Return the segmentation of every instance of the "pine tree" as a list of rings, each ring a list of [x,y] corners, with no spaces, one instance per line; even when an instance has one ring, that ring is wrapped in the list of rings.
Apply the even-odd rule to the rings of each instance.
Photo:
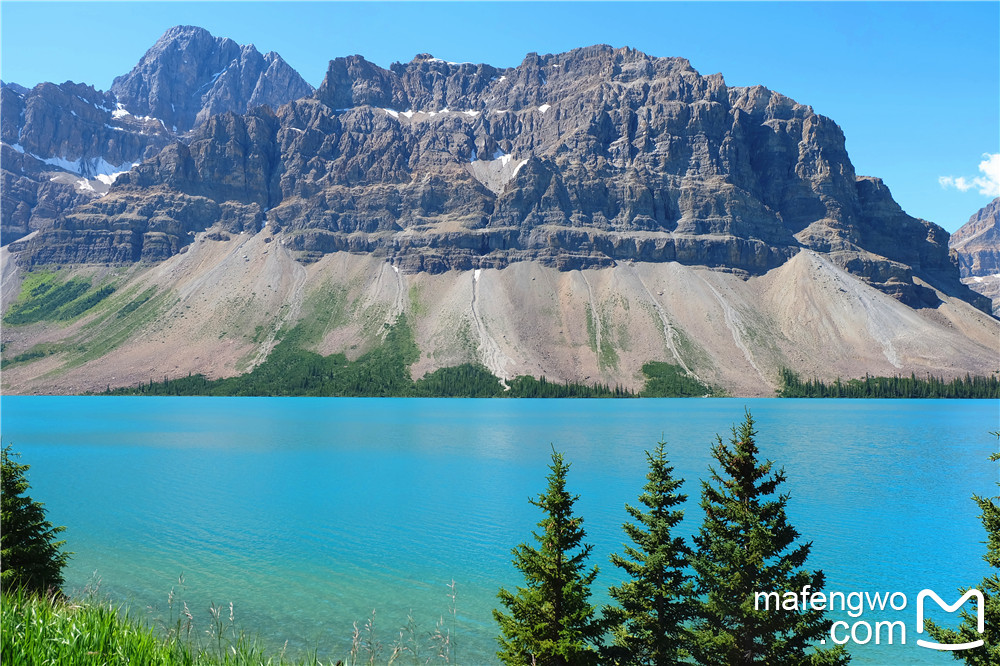
[[[951,652],[953,658],[975,666],[988,666],[1000,664],[1000,578],[995,572],[983,579],[978,589],[984,596],[984,633],[978,633],[978,617],[963,609],[961,616],[963,621],[957,630],[944,629],[929,621],[925,622],[926,629],[936,642],[943,644],[958,644],[983,640],[985,645],[978,648]],[[973,495],[973,500],[979,507],[982,512],[981,519],[987,534],[987,551],[983,558],[994,570],[1000,569],[1000,508],[991,498]],[[1000,460],[1000,454],[995,454],[989,458],[994,461]],[[1000,439],[1000,432],[992,433]],[[959,593],[964,594],[967,590],[963,588]]]
[[[823,589],[824,574],[801,569],[810,552],[811,543],[796,544],[799,534],[786,518],[787,494],[775,494],[785,479],[784,470],[772,471],[773,462],[759,463],[753,419],[748,411],[741,427],[734,428],[728,447],[719,437],[712,451],[720,469],[710,468],[711,481],[703,481],[701,506],[706,514],[698,535],[694,536],[695,552],[692,561],[700,603],[699,619],[695,624],[691,652],[697,663],[713,666],[763,664],[799,665],[847,663],[850,658],[840,645],[830,650],[810,650],[810,646],[823,639],[831,625],[822,612],[799,606],[797,610],[755,609],[756,593],[800,591],[808,584],[813,592]]]
[[[54,527],[46,518],[43,504],[32,500],[26,493],[29,486],[24,474],[31,466],[15,463],[13,458],[18,456],[8,445],[0,453],[0,580],[5,590],[20,587],[31,593],[45,593],[59,588],[63,583],[62,570],[70,554],[60,551],[66,541],[54,541],[56,535],[63,531],[65,527]]]
[[[585,532],[582,527],[582,518],[573,516],[573,506],[577,498],[566,491],[566,477],[569,465],[564,463],[562,455],[553,451],[547,489],[538,499],[529,501],[543,511],[544,517],[538,524],[541,532],[532,532],[539,548],[523,543],[513,549],[513,564],[524,574],[526,586],[517,588],[516,595],[501,587],[498,596],[508,613],[494,610],[493,614],[501,629],[499,657],[503,663],[514,665],[561,666],[584,666],[598,663],[597,647],[602,631],[589,599],[591,586],[597,574],[597,567],[587,569],[586,562],[593,545],[584,544]]]
[[[611,554],[611,562],[624,570],[631,579],[608,591],[618,605],[605,607],[604,615],[615,642],[604,651],[604,663],[635,666],[659,666],[682,663],[687,635],[686,625],[692,618],[694,606],[691,578],[686,572],[690,551],[683,538],[672,533],[683,518],[683,510],[674,508],[686,501],[687,496],[677,493],[684,480],[674,480],[665,452],[665,443],[660,441],[653,453],[646,452],[649,468],[644,491],[639,498],[646,510],[626,505],[626,510],[637,523],[625,523],[622,528],[635,546],[624,546],[625,555]]]

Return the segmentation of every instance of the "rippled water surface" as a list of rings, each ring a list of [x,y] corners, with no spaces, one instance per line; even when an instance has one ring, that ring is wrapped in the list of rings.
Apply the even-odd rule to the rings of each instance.
[[[440,620],[454,632],[454,663],[494,663],[496,629],[491,616],[497,588],[522,582],[510,563],[510,549],[529,536],[540,516],[526,499],[541,492],[553,445],[572,463],[569,480],[601,573],[595,585],[598,602],[619,576],[606,557],[621,548],[625,501],[635,503],[646,473],[643,452],[664,437],[672,464],[690,496],[683,530],[691,534],[701,520],[698,479],[707,477],[711,445],[750,409],[757,422],[759,449],[786,469],[790,520],[814,547],[807,566],[825,570],[828,590],[903,592],[911,602],[904,612],[866,613],[860,620],[902,620],[908,625],[905,644],[849,646],[858,664],[953,664],[949,656],[915,646],[915,600],[920,589],[933,588],[951,603],[959,586],[975,586],[986,572],[982,528],[971,494],[996,494],[997,469],[985,460],[996,447],[997,401],[597,400],[542,400],[3,397],[3,441],[22,453],[32,487],[75,553],[67,573],[68,589],[82,589],[97,572],[103,593],[149,612],[151,620],[169,620],[168,592],[186,601],[203,629],[208,627],[208,603],[233,604],[237,623],[280,648],[317,650],[320,657],[344,657],[356,620],[361,627],[375,609],[376,638],[388,648],[410,614],[422,635],[433,631]],[[452,621],[448,584],[454,579],[457,594]]]

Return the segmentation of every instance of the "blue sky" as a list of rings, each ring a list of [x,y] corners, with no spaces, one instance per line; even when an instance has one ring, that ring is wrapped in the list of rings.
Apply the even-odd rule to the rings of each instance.
[[[555,53],[595,43],[634,47],[655,56],[685,56],[701,74],[722,72],[729,85],[764,84],[834,119],[845,131],[848,151],[858,173],[882,177],[906,212],[954,230],[991,199],[1000,167],[1000,133],[1000,2],[815,2],[648,2],[636,3],[570,2],[537,3],[323,2],[18,2],[0,1],[0,78],[30,86],[42,81],[74,80],[108,90],[114,77],[127,72],[166,29],[177,24],[200,25],[215,34],[279,53],[313,85],[320,84],[330,58],[357,53],[384,67],[426,51],[442,59],[516,66],[528,52]]]

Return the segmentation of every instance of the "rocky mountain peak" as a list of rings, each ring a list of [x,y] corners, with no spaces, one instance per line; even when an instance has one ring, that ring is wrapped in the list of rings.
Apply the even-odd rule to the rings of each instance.
[[[953,249],[962,251],[970,245],[981,244],[991,244],[995,247],[1000,248],[1000,197],[997,197],[970,217],[968,221],[951,236],[950,245]],[[995,272],[1000,272],[1000,263],[994,262],[987,268]],[[972,263],[962,263],[963,270],[972,270]]]
[[[16,83],[12,82],[7,82],[0,80],[0,88],[8,88],[13,92],[19,95],[23,95],[27,93],[29,89]]]
[[[274,51],[261,55],[253,45],[241,46],[232,40],[213,37],[207,30],[193,26],[177,26],[166,31],[129,74],[116,79],[111,92],[101,92],[88,85],[67,82],[62,84],[42,83],[30,90],[8,82],[0,84],[0,137],[3,143],[0,233],[5,244],[51,223],[77,205],[104,195],[119,175],[176,140],[190,141],[187,130],[205,125],[213,114],[228,112],[243,114],[259,106],[277,107],[296,98],[310,95],[313,89]]]
[[[136,115],[154,117],[162,120],[166,126],[185,131],[203,123],[213,114],[228,111],[243,113],[256,106],[266,104],[274,107],[312,93],[312,87],[274,52],[263,55],[252,45],[240,45],[230,39],[213,37],[207,30],[192,26],[177,26],[168,30],[145,54],[131,72],[114,80],[111,90],[127,110]]]
[[[1000,196],[971,216],[968,222],[950,236],[949,247],[956,254],[963,281],[972,289],[992,300],[994,314],[1000,313]]]

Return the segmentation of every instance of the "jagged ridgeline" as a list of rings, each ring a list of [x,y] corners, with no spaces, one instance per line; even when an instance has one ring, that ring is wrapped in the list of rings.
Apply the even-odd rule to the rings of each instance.
[[[1000,196],[971,216],[968,222],[952,235],[949,244],[958,258],[963,282],[975,291],[991,299],[994,316],[1000,313]]]
[[[69,86],[3,87],[4,240],[38,232],[6,246],[4,305],[16,313],[27,309],[19,281],[34,271],[62,267],[66,281],[105,290],[91,311],[29,323],[7,316],[5,359],[13,361],[6,379],[21,390],[100,390],[149,382],[149,378],[246,375],[289,346],[278,334],[305,322],[313,333],[299,341],[300,350],[352,364],[383,345],[400,315],[405,315],[417,350],[407,368],[417,382],[478,381],[477,366],[512,387],[520,376],[636,393],[648,390],[649,368],[675,367],[666,374],[739,395],[772,395],[783,367],[824,379],[878,374],[987,375],[997,370],[994,342],[999,334],[987,301],[963,284],[944,229],[905,214],[879,179],[855,175],[837,123],[763,86],[729,87],[720,73],[703,77],[685,59],[656,57],[626,48],[591,46],[560,54],[530,54],[516,67],[446,62],[426,54],[385,69],[358,56],[335,58],[315,92],[278,56],[188,27],[172,28],[109,93]],[[50,132],[52,116],[69,115],[65,131]]]

